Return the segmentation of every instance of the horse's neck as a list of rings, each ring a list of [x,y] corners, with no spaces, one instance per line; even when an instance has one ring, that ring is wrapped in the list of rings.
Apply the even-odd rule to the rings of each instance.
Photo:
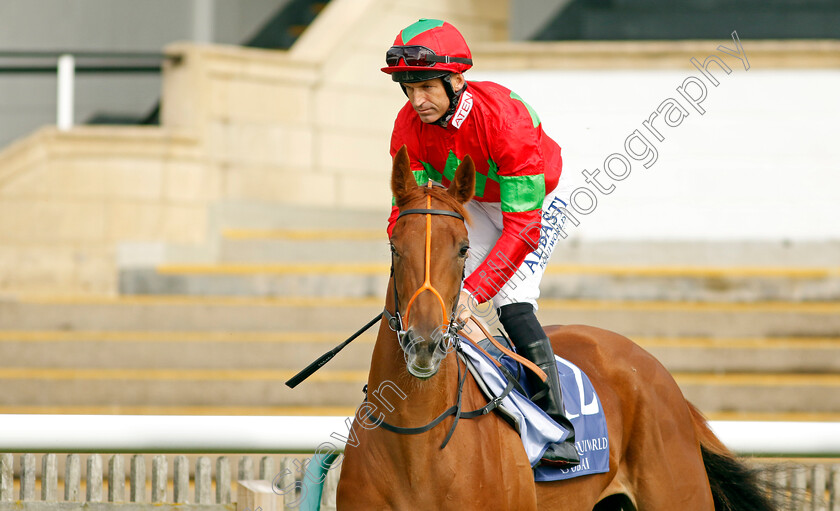
[[[428,380],[419,380],[408,373],[402,351],[393,331],[384,325],[380,330],[374,352],[368,383],[368,401],[377,407],[374,418],[384,417],[384,421],[393,426],[413,428],[425,426],[457,402],[457,376],[456,356],[451,352],[442,363],[438,373]],[[375,450],[392,463],[405,475],[404,484],[415,485],[433,484],[428,479],[434,472],[434,464],[444,463],[441,455],[452,453],[452,446],[442,452],[440,447],[454,420],[450,416],[426,433],[413,435],[398,434],[388,431],[377,434]],[[402,395],[398,396],[392,387],[397,387]],[[374,391],[381,388],[386,389],[377,395]]]
[[[406,367],[405,357],[395,333],[383,318],[380,326],[373,354],[368,383],[368,401],[378,409],[372,417],[380,417],[380,411],[384,416],[384,420],[390,424],[402,427],[416,427],[425,425],[456,403],[457,394],[458,364],[456,355],[452,352],[443,360],[437,373],[429,380],[421,380],[409,374]],[[429,443],[429,434],[419,435],[403,435],[389,433],[383,436],[393,445],[414,444],[423,436],[423,443]],[[430,432],[433,437],[445,435],[452,420],[445,420]],[[394,311],[393,285],[391,281],[388,288],[386,299],[386,308],[392,315]]]

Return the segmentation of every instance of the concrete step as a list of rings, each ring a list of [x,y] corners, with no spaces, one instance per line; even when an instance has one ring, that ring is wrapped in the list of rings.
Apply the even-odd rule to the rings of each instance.
[[[840,338],[660,338],[638,337],[633,339],[658,359],[669,371],[685,373],[701,373],[705,372],[726,373],[745,373],[760,372],[794,374],[840,373]]]
[[[283,369],[296,370],[304,367],[348,337],[351,332],[218,332],[196,331],[185,332],[49,331],[1,331],[0,339],[0,368],[11,369],[36,367],[54,369],[141,369],[149,367],[160,369]],[[675,338],[635,337],[635,341],[654,355],[671,371],[684,372],[752,373],[756,372],[793,373],[840,373],[840,338]],[[327,367],[334,370],[368,370],[375,337],[374,329],[354,340]]]
[[[359,404],[373,345],[373,333],[364,334],[326,366],[294,391],[285,387],[285,380],[350,334],[337,331],[157,331],[153,329],[132,331],[74,330],[7,330],[0,332],[0,387],[11,391],[0,393],[0,410],[17,413],[61,409],[68,413],[165,413],[184,413],[304,413],[307,406],[329,407],[332,413],[345,413]],[[635,340],[658,358],[672,373],[687,397],[708,414],[823,414],[840,413],[840,338],[767,338],[667,337],[638,336]]]
[[[595,240],[571,238],[559,242],[552,259],[555,264],[636,265],[741,266],[784,266],[803,267],[836,266],[840,260],[840,240],[818,241],[728,241]],[[265,256],[253,260],[263,262],[279,262],[270,258],[277,253],[271,249],[277,241],[295,242],[303,249],[299,253],[312,256],[320,244],[330,240],[341,240],[345,246],[380,242],[386,244],[385,229],[390,211],[388,204],[375,211],[302,207],[276,203],[243,202],[230,200],[213,203],[210,212],[210,233],[223,242],[247,242],[256,244],[265,240],[267,249]],[[168,263],[180,262],[168,259]]]
[[[344,263],[355,262],[367,263],[374,262],[387,262],[390,256],[384,224],[380,229],[306,229],[225,229],[221,235],[219,253],[219,262],[245,263],[334,262],[340,261]]]
[[[162,331],[279,332],[313,331],[320,332],[354,332],[381,311],[384,304],[383,298],[289,298],[158,296],[136,296],[132,297],[43,297],[0,300],[0,330],[63,330]],[[758,302],[754,303],[578,300],[543,299],[537,315],[543,324],[588,324],[616,331],[628,336],[692,337],[835,337],[840,330],[840,302]],[[487,321],[498,322],[493,313],[488,310]]]
[[[354,332],[383,309],[384,299],[302,298],[278,299],[246,297],[145,296],[125,297],[82,297],[34,297],[0,300],[0,329],[42,330],[185,331],[201,330],[223,332],[289,332],[308,330],[333,332],[337,330]]]
[[[305,264],[211,264],[167,265],[152,269],[140,268],[121,270],[119,278],[120,293],[124,295],[179,295],[212,296],[312,297],[323,296],[358,298],[382,296],[388,281],[388,264],[309,263]]]
[[[155,242],[125,242],[117,246],[117,263],[119,268],[146,268],[165,263],[207,263],[223,261],[260,261],[264,262],[307,261],[325,254],[335,254],[345,251],[350,255],[358,251],[360,260],[368,254],[378,254],[386,244],[385,228],[390,210],[387,204],[382,211],[358,211],[345,209],[311,208],[271,202],[215,201],[209,208],[206,239],[205,243],[184,245]],[[375,248],[374,239],[380,239],[379,249],[362,248],[361,251],[347,246],[360,243]]]
[[[390,261],[385,232],[386,212],[375,212],[301,208],[272,204],[242,204],[234,201],[217,204],[211,212],[210,244],[203,247],[172,247],[143,244],[125,244],[120,251],[119,289],[122,294],[179,294],[223,296],[331,296],[358,297],[379,296],[386,280]],[[725,301],[802,300],[813,301],[840,300],[840,241],[814,242],[584,241],[574,239],[560,241],[541,285],[542,297],[567,299]]]
[[[837,266],[840,259],[840,241],[812,242],[738,242],[716,241],[712,242],[686,241],[597,241],[561,240],[553,252],[551,265],[585,265],[631,267],[775,267],[805,269]],[[216,262],[257,262],[261,263],[304,262],[327,260],[334,262],[379,262],[388,255],[384,221],[378,221],[372,229],[361,224],[343,228],[327,225],[317,228],[294,227],[272,228],[225,228],[219,233],[220,253],[222,257]],[[165,262],[179,263],[174,259]]]
[[[548,268],[541,284],[541,296],[548,298],[565,298],[648,301],[652,300],[709,302],[718,301],[744,302],[767,301],[827,301],[840,299],[840,267],[825,267],[817,268],[757,266],[653,266],[560,265]]]
[[[53,405],[134,407],[153,403],[157,406],[237,406],[280,407],[312,405],[354,407],[363,399],[362,390],[368,371],[346,371],[323,369],[295,389],[289,389],[283,384],[295,371],[256,369],[235,370],[205,369],[90,369],[0,368],[0,386],[14,391],[4,393],[3,406],[46,406]],[[685,396],[705,412],[791,413],[834,413],[840,410],[840,374],[824,374],[736,373],[673,373]]]
[[[369,364],[373,333],[364,335],[295,392],[285,387],[283,381],[349,335],[381,309],[382,299],[288,299],[169,297],[154,296],[112,298],[51,298],[0,300],[0,388],[10,389],[0,401],[2,409],[44,409],[61,405],[64,409],[127,410],[160,407],[167,409],[225,409],[284,410],[312,405],[351,408],[358,404]],[[834,375],[838,374],[837,334],[840,330],[840,303],[695,303],[544,300],[538,314],[545,323],[585,323],[613,329],[634,338],[672,370],[685,393],[707,413],[838,413]]]
[[[675,373],[674,377],[686,398],[705,412],[790,413],[803,413],[812,412],[833,413],[840,410],[840,375],[835,373],[827,374],[790,374],[768,373],[755,374],[747,373],[721,374],[687,374]]]
[[[48,369],[125,369],[132,370],[149,368],[178,370],[182,369],[253,370],[299,370],[347,338],[353,332],[211,332],[203,331],[181,332],[148,332],[142,331],[124,332],[82,331],[78,332],[42,331],[2,331],[0,335],[0,367],[7,369],[23,369],[33,367]],[[375,337],[375,328],[347,346],[328,366],[333,370],[368,370]]]
[[[353,416],[359,404],[352,406],[248,406],[183,406],[179,405],[167,406],[152,405],[132,406],[113,405],[95,406],[21,405],[6,406],[0,405],[0,414],[71,414],[94,415],[236,415],[244,416],[263,415],[343,416]],[[779,421],[840,422],[840,412],[769,412],[723,411],[704,411],[704,415],[710,420],[769,421]]]
[[[817,301],[840,300],[840,267],[716,266],[670,266],[550,264],[546,270],[541,286],[541,297],[546,298],[567,298],[621,300],[723,301],[742,302],[776,300]],[[120,271],[120,292],[127,295],[144,294],[165,294],[227,296],[327,296],[364,297],[380,295],[388,282],[389,264],[387,258],[378,262],[235,263],[185,264],[168,264],[150,268],[128,268]]]
[[[543,325],[560,324],[582,324],[593,325],[615,331],[632,338],[639,335],[648,336],[682,337],[686,336],[713,337],[831,337],[840,332],[840,302],[815,303],[787,302],[730,303],[724,302],[666,302],[660,301],[640,302],[596,300],[555,300],[547,299],[541,301],[537,316]]]
[[[280,230],[291,229],[300,230],[323,229],[356,230],[361,229],[382,231],[386,225],[390,210],[390,204],[385,204],[381,210],[359,210],[318,207],[308,207],[275,202],[226,200],[216,201],[210,206],[211,229],[218,233],[228,230],[241,229]]]
[[[0,369],[0,386],[6,390],[2,406],[49,406],[58,404],[77,407],[94,406],[98,407],[175,406],[238,406],[279,407],[316,405],[325,406],[357,406],[363,399],[362,388],[367,378],[367,371],[318,371],[296,390],[285,387],[284,382],[298,371],[279,370],[163,369],[154,368],[134,369],[68,369],[21,368],[17,369]]]

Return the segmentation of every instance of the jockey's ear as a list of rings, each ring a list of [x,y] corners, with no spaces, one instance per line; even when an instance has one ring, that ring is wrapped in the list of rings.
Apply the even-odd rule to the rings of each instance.
[[[396,154],[393,160],[393,166],[391,182],[391,187],[393,195],[398,201],[411,190],[417,187],[416,180],[410,167],[410,162],[406,146],[404,144]]]
[[[452,73],[450,76],[450,82],[454,91],[456,92],[462,89],[466,82],[462,73]]]
[[[474,196],[475,182],[475,166],[471,157],[467,154],[456,170],[455,175],[448,189],[448,193],[454,197],[459,203],[463,204],[469,201]]]

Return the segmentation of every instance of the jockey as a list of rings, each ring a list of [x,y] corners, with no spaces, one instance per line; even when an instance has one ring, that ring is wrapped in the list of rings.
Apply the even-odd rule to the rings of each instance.
[[[519,353],[538,365],[548,376],[545,382],[529,372],[535,391],[545,390],[536,402],[554,419],[571,432],[568,441],[550,446],[542,461],[552,464],[570,466],[579,464],[572,425],[566,418],[552,346],[535,315],[541,278],[565,218],[559,210],[567,205],[558,197],[565,181],[561,179],[561,149],[543,130],[536,112],[515,93],[493,82],[467,82],[462,73],[472,67],[471,52],[459,31],[449,23],[433,19],[421,19],[400,32],[386,55],[386,65],[382,70],[400,85],[409,100],[397,115],[390,147],[392,157],[405,144],[418,183],[425,184],[429,179],[447,187],[460,161],[469,154],[476,164],[475,197],[465,205],[471,219],[468,229],[471,248],[460,298],[460,321],[467,321],[478,305],[490,301],[499,313],[499,318]],[[395,205],[389,220],[388,233],[390,237],[399,212]]]

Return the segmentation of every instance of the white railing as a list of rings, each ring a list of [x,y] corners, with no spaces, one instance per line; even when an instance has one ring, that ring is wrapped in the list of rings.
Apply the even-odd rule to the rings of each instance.
[[[817,457],[840,457],[840,422],[799,422],[721,421],[710,421],[710,425],[719,438],[733,451],[742,455],[762,455],[787,457],[794,456]]]
[[[48,73],[57,75],[57,117],[56,124],[59,130],[65,131],[71,129],[74,123],[74,107],[75,77],[77,73],[95,73],[99,74],[148,73],[160,74],[163,60],[179,61],[180,56],[138,52],[45,51],[0,51],[0,73],[25,74],[39,74]],[[5,65],[5,60],[13,63]]]
[[[329,442],[335,450],[342,451],[352,417],[338,416],[167,416],[126,415],[0,415],[0,452],[117,452],[150,453],[271,453],[311,452]],[[712,421],[711,426],[725,444],[736,453],[746,455],[798,456],[821,457],[840,456],[840,422],[776,422]]]
[[[322,510],[335,510],[335,493],[341,468],[340,456],[328,470],[311,474],[305,468],[311,459],[313,451],[343,450],[351,417],[328,417],[271,416],[103,416],[103,415],[0,415],[0,511],[47,511],[56,509],[55,502],[67,506],[59,509],[77,509],[84,502],[93,503],[105,510],[117,511],[118,506],[132,511],[153,511],[171,503],[190,504],[196,511],[243,511],[257,508],[259,502],[278,511],[300,509],[304,495],[319,502]],[[718,436],[738,454],[786,456],[836,457],[840,453],[840,423],[714,421],[711,424]],[[792,462],[783,460],[748,460],[777,488],[771,495],[778,506],[795,511],[840,509],[840,465],[826,459]],[[271,455],[259,459],[259,475],[251,455],[242,454],[237,461],[222,455],[215,461],[215,476],[212,475],[213,464],[207,455],[191,460],[183,453],[303,453],[311,458],[298,459],[300,456],[280,456],[279,469]],[[124,453],[182,453],[169,460],[165,455],[155,454],[151,468],[151,493],[149,494],[145,454],[134,454],[125,467]],[[55,452],[69,453],[64,461],[63,497],[59,494],[59,459]],[[41,466],[40,499],[36,492],[37,467]],[[85,486],[81,485],[82,463],[87,462]],[[129,487],[126,487],[127,468],[130,468]],[[103,482],[107,474],[107,496]],[[323,493],[318,483],[324,479]],[[195,468],[191,483],[191,465]],[[41,454],[41,464],[34,453]],[[78,453],[88,453],[85,460]],[[100,453],[110,453],[106,459]]]
[[[327,440],[332,443],[342,451],[345,444],[331,435],[347,438],[346,417],[332,416],[164,416],[130,415],[0,415],[0,452],[81,452],[154,453],[231,453],[310,452]]]
[[[75,64],[75,59],[73,55],[66,54],[58,57],[57,72],[58,76],[57,83],[57,128],[63,132],[72,128],[74,121],[74,108]]]

